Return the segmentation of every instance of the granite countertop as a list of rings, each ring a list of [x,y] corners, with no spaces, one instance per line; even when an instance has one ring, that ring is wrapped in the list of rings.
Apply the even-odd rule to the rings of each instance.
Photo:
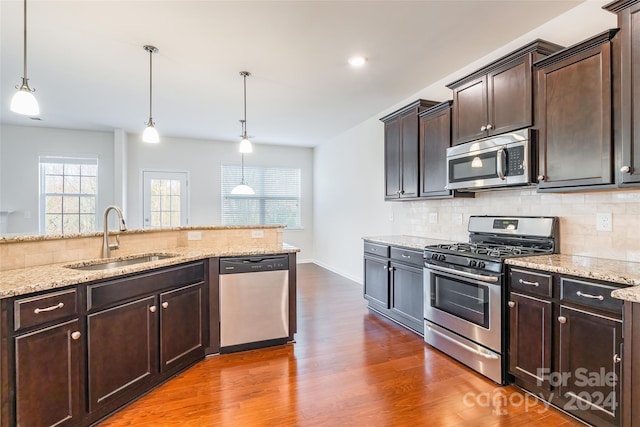
[[[172,250],[134,254],[128,256],[110,259],[117,260],[135,258],[139,256],[152,253],[156,255],[171,255],[171,257],[163,259],[103,270],[76,270],[68,266],[80,266],[96,264],[105,262],[105,259],[97,259],[80,262],[62,263],[0,271],[0,298],[5,298],[58,288],[135,273],[182,263],[215,257],[275,254],[282,254],[299,252],[298,248],[284,243],[280,249],[268,248],[251,248],[225,251],[203,248],[194,249],[190,248],[176,248]]]
[[[617,283],[630,286],[613,291],[611,295],[616,298],[640,303],[640,263],[562,254],[554,254],[517,258],[511,258],[504,261],[510,265],[540,270]]]
[[[375,243],[383,244],[393,246],[397,246],[417,250],[423,250],[427,246],[439,244],[448,244],[453,243],[452,241],[442,240],[423,237],[403,235],[393,235],[391,236],[381,236],[363,237],[363,240],[369,241]]]

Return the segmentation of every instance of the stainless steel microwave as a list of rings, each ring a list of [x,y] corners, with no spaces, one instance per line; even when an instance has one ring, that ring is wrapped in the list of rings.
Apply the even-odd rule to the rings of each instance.
[[[489,188],[530,185],[534,183],[535,171],[535,158],[533,150],[535,142],[535,132],[532,128],[503,134],[458,145],[447,149],[447,189],[463,191],[476,191]]]

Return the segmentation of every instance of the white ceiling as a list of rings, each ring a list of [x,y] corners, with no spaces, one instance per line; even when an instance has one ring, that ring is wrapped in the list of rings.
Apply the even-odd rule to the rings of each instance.
[[[41,106],[41,122],[13,114],[8,105],[22,74],[22,1],[0,0],[1,123],[97,130],[121,129],[140,134],[148,117],[149,57],[142,46],[149,43],[160,48],[154,59],[154,120],[161,135],[237,142],[242,115],[242,80],[238,71],[247,70],[254,74],[247,79],[248,131],[256,143],[314,146],[380,112],[578,4],[583,0],[484,1],[480,0],[428,1],[79,1],[33,0],[28,1],[28,76]],[[369,58],[364,69],[349,69],[346,57],[357,53]]]

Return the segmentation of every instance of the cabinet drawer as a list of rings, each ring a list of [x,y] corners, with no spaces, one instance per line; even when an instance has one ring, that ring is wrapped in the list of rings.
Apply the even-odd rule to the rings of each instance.
[[[76,288],[72,289],[19,299],[14,301],[14,331],[38,325],[78,314],[77,295]]]
[[[391,247],[391,259],[401,262],[420,267],[424,266],[423,265],[423,260],[424,256],[423,252],[406,249]]]
[[[560,278],[561,294],[561,300],[571,302],[621,314],[624,301],[611,297],[611,292],[619,287],[612,286],[566,278]]]
[[[375,255],[383,257],[389,257],[389,247],[385,245],[378,244],[364,241],[364,252],[366,253]]]
[[[521,291],[543,296],[552,297],[552,275],[526,270],[521,270],[516,268],[512,268],[510,274],[510,283],[512,291]]]

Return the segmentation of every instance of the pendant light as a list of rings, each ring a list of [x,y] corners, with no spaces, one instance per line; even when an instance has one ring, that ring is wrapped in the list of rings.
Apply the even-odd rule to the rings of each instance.
[[[28,84],[27,71],[27,0],[24,0],[24,12],[23,21],[24,25],[23,34],[23,69],[22,84],[15,88],[19,90],[12,98],[10,106],[11,111],[19,114],[31,116],[36,116],[40,113],[38,103],[33,93],[36,89],[31,89]]]
[[[152,58],[153,54],[158,52],[158,49],[154,46],[148,45],[143,46],[145,51],[149,52],[150,63],[149,84],[149,119],[147,123],[146,122],[147,127],[144,131],[142,138],[144,142],[151,143],[159,143],[159,135],[154,125],[155,125],[152,118]]]
[[[242,149],[242,142],[240,151],[241,155],[241,183],[233,188],[230,194],[235,195],[254,195],[255,193],[253,189],[248,185],[247,185],[245,181],[244,170],[244,156],[245,152]],[[242,126],[243,132],[245,129],[245,120],[240,120]],[[247,139],[247,142],[251,143]]]
[[[242,126],[242,139],[240,143],[239,151],[242,153],[252,153],[252,145],[248,137],[246,129],[246,78],[252,74],[247,71],[241,71],[240,74],[243,78],[244,96],[244,118],[245,119],[241,120]]]

